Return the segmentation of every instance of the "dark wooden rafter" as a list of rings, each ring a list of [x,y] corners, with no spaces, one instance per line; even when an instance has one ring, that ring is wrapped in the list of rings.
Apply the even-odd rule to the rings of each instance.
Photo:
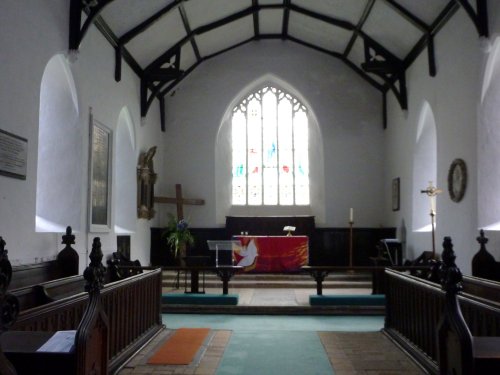
[[[364,39],[364,47],[365,61],[362,65],[363,70],[376,75],[383,79],[385,86],[393,92],[403,110],[407,110],[407,95],[405,73],[405,69],[402,61],[395,56],[389,53],[385,50],[379,48],[379,46],[369,39]]]
[[[180,69],[180,47],[176,52],[174,61],[167,68],[159,67],[152,69],[145,70],[141,77],[141,116],[145,117],[155,97],[161,99],[164,95],[159,94],[163,86],[169,82],[174,81],[180,77],[183,73]],[[162,128],[165,126],[162,123]]]
[[[260,33],[259,14],[259,12],[254,12],[253,15],[253,19],[254,35],[255,37],[259,37]],[[252,7],[255,8],[253,9],[258,8],[258,0],[252,0]]]
[[[422,31],[426,33],[430,31],[430,26],[423,21],[394,0],[385,0],[386,3],[401,16],[411,23],[416,27]]]
[[[90,26],[103,9],[114,0],[70,0],[70,4],[69,47],[70,50],[78,50],[80,45],[86,34]],[[87,18],[83,26],[81,25],[82,17],[82,11],[87,12]]]
[[[458,4],[453,0],[451,0],[440,13],[431,25],[430,25],[428,33],[422,36],[417,43],[408,54],[403,61],[406,70],[415,60],[426,47],[428,49],[429,67],[429,73],[432,77],[436,75],[436,70],[434,48],[434,37],[438,32],[455,13],[459,8]]]
[[[350,39],[344,51],[344,56],[346,59],[354,45],[356,40],[358,37],[360,32],[374,5],[375,1],[376,0],[370,0],[366,5],[362,15],[353,31],[353,34]]]
[[[325,15],[314,12],[298,6],[294,4],[289,4],[288,7],[291,10],[304,15],[308,16],[317,20],[320,20],[331,25],[336,25],[334,26],[340,27],[347,30],[354,30],[355,26],[351,23],[347,21],[342,20]]]
[[[122,60],[126,61],[141,79],[141,115],[145,117],[155,98],[159,99],[162,130],[165,130],[164,97],[202,62],[252,41],[262,39],[282,39],[291,41],[340,59],[384,95],[384,108],[387,102],[387,90],[393,91],[402,109],[407,109],[407,98],[405,76],[405,71],[424,49],[428,49],[429,73],[433,77],[436,73],[434,50],[434,37],[441,28],[461,6],[472,20],[480,36],[488,36],[487,0],[477,0],[477,12],[473,9],[468,0],[450,0],[433,23],[428,25],[394,0],[382,0],[398,14],[424,33],[420,40],[403,60],[398,59],[383,46],[364,33],[363,26],[374,6],[376,0],[368,0],[362,15],[356,25],[346,21],[300,7],[290,0],[283,0],[282,3],[259,5],[259,0],[252,0],[249,7],[215,21],[192,30],[183,5],[187,0],[174,0],[154,14],[118,38],[113,33],[101,17],[101,10],[115,0],[70,0],[70,31],[69,39],[70,49],[78,49],[92,22],[101,31],[115,49],[115,80],[120,81]],[[150,27],[164,16],[178,10],[186,32],[185,36],[146,67],[142,69],[125,47],[127,43]],[[290,12],[306,16],[353,32],[343,53],[327,50],[289,35],[289,26]],[[202,56],[195,40],[197,36],[249,16],[253,18],[254,37],[207,56]],[[283,9],[282,34],[260,34],[259,11],[268,9]],[[180,70],[180,50],[188,42],[196,55],[196,62],[184,72]],[[347,58],[358,38],[362,38],[365,49],[365,61],[360,68]],[[82,11],[86,12],[87,18],[81,28]],[[372,77],[372,73],[384,80],[383,84]],[[386,114],[384,114],[384,128],[386,125]],[[378,57],[373,58],[373,52]]]
[[[191,28],[189,24],[188,18],[184,8],[182,4],[178,8],[187,36],[192,34]],[[191,46],[198,61],[201,60],[201,56],[196,42],[195,38],[191,38],[190,40]]]
[[[476,7],[477,11],[475,11],[471,5],[468,0],[454,0],[459,4],[460,4],[474,24],[480,37],[488,37],[489,35],[488,17],[487,6],[487,0],[476,0]]]
[[[303,41],[293,37],[288,36],[287,40],[326,54],[332,57],[339,58],[371,85],[379,91],[384,92],[384,87],[356,65],[344,57],[342,54],[330,51]],[[251,38],[241,42],[236,45],[232,46],[208,56],[204,57],[202,61],[196,63],[191,67],[182,73],[182,75],[175,81],[168,85],[165,89],[161,91],[160,96],[166,95],[181,81],[203,62],[210,59],[227,52],[228,51],[239,47],[252,41],[259,39],[282,39],[282,34],[265,34],[255,38]]]
[[[285,39],[288,37],[289,18],[290,14],[290,5],[291,1],[289,0],[284,0],[283,20],[282,21],[282,38]]]
[[[433,78],[436,74],[435,54],[434,47],[434,37],[432,33],[431,25],[429,25],[416,16],[394,0],[384,0],[388,5],[401,16],[411,23],[417,28],[424,32],[423,40],[425,41],[427,48],[428,55],[428,59],[429,75]]]
[[[156,13],[145,20],[138,25],[121,36],[119,39],[120,44],[125,44],[146,30],[168,13],[174,10],[186,0],[176,0],[171,3],[160,10]]]

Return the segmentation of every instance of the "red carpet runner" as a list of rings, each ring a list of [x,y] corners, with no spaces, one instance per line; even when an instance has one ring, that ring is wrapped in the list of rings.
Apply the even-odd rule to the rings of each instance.
[[[194,357],[206,338],[210,330],[209,328],[179,328],[157,351],[148,361],[149,364],[178,365],[187,365],[191,363]]]

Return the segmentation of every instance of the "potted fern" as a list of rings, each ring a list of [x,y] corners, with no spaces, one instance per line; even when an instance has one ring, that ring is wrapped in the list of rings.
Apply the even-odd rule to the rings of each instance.
[[[167,232],[167,242],[171,251],[172,251],[174,258],[178,259],[180,265],[185,267],[185,261],[187,246],[190,246],[194,244],[194,238],[189,229],[189,225],[188,221],[184,219],[176,220],[174,216],[170,214],[170,217]]]

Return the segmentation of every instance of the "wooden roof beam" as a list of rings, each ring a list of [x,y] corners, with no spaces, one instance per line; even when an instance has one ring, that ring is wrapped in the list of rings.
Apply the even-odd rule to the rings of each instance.
[[[69,50],[77,51],[89,28],[101,11],[114,0],[70,0],[70,14],[69,21],[70,19],[69,32]],[[86,12],[88,16],[83,26],[81,25],[82,17],[82,11]]]
[[[472,7],[468,0],[454,0],[459,4],[460,4],[474,24],[480,37],[488,37],[489,35],[488,17],[487,6],[487,0],[476,0],[476,5],[477,13]]]

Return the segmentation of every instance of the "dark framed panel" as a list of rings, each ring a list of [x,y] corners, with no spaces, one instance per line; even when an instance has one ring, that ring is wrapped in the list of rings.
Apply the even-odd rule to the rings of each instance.
[[[90,113],[90,137],[89,184],[89,228],[90,232],[109,232],[111,229],[111,190],[112,186],[111,182],[112,170],[112,131],[104,125],[93,119],[92,113]]]
[[[398,177],[399,178],[394,178],[392,181],[392,210],[395,211],[399,211],[400,207],[400,178]]]

